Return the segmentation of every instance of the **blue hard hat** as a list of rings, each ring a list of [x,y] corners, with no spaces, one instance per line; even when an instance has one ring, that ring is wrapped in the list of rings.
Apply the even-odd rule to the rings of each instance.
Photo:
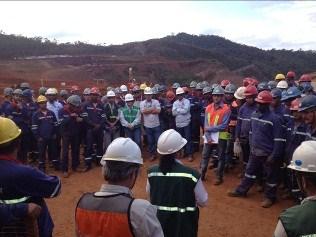
[[[32,97],[32,93],[31,89],[25,89],[24,91],[23,89],[22,96],[27,97]]]
[[[300,104],[299,105],[299,110],[297,111],[301,112],[312,108],[316,108],[316,96],[314,95],[308,95],[304,97],[303,98]]]
[[[257,87],[258,92],[260,92],[264,90],[269,90],[269,91],[275,88],[270,88],[268,84],[268,82],[264,81],[265,82],[260,82]]]
[[[273,98],[281,98],[282,96],[282,91],[280,89],[276,88],[275,88],[271,90],[271,94]]]
[[[290,99],[294,99],[300,97],[302,92],[295,86],[293,86],[291,87],[286,90],[286,94],[283,96],[282,94],[282,101],[288,100]]]

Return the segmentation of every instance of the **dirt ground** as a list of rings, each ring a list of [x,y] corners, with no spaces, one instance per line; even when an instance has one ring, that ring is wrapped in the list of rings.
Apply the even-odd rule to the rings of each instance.
[[[209,195],[209,201],[207,207],[200,209],[199,230],[198,237],[235,237],[239,236],[248,237],[268,237],[272,236],[277,220],[279,213],[284,209],[293,205],[292,201],[280,201],[267,210],[259,206],[262,199],[262,194],[257,192],[255,188],[250,191],[247,198],[231,198],[226,195],[227,191],[234,188],[240,181],[237,177],[238,167],[225,175],[224,182],[221,186],[214,186],[213,183],[215,179],[214,172],[209,170],[207,176],[207,181],[204,183]],[[63,237],[74,236],[74,213],[77,201],[84,192],[90,192],[97,191],[103,182],[100,167],[95,167],[87,173],[73,173],[68,179],[62,178],[62,192],[60,196],[54,199],[47,200],[48,205],[55,224],[54,237]],[[133,190],[134,196],[138,198],[148,198],[145,191],[146,179],[146,169],[153,163],[146,160],[142,171]],[[183,162],[197,169],[200,159],[200,154],[196,154],[196,159],[193,163]],[[57,175],[62,175],[58,172]]]

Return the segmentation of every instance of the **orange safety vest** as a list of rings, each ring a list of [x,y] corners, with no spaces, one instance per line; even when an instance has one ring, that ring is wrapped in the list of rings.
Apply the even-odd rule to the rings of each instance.
[[[132,237],[134,236],[130,219],[130,208],[132,203],[134,199],[127,194],[121,193],[108,196],[104,196],[96,195],[92,193],[87,193],[82,196],[77,205],[75,216],[76,228],[76,232],[77,236],[82,237],[97,237],[101,236],[122,237]]]

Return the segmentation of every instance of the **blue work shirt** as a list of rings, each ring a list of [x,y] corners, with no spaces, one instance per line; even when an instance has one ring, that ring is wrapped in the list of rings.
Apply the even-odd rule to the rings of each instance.
[[[81,110],[75,111],[70,111],[66,105],[64,108],[59,111],[60,125],[60,131],[62,136],[79,136],[80,134],[80,129],[82,125],[82,122],[77,122],[77,117],[81,118]]]
[[[28,212],[28,205],[27,203],[9,204],[4,204],[0,203],[0,230],[1,228],[1,227],[12,222],[22,219],[26,217]]]
[[[236,129],[235,130],[235,134],[236,138],[248,139],[249,139],[250,123],[252,114],[256,111],[257,107],[256,108],[256,104],[250,105],[246,103],[244,103],[240,108],[238,112]]]
[[[27,120],[28,122],[27,112],[26,108],[21,105],[23,104],[10,103],[6,108],[4,113],[5,115],[5,117],[9,118],[15,122],[15,123],[24,133],[27,132],[28,128]]]
[[[58,125],[58,123],[54,113],[52,111],[48,110],[47,109],[46,114],[40,110],[39,110],[33,115],[32,122],[32,131],[34,135],[38,140],[38,138],[51,139],[57,133]]]
[[[100,125],[101,126],[100,128],[104,127],[105,123],[106,115],[103,107],[101,103],[96,103],[88,102],[88,103],[84,105],[83,109],[82,116],[86,123],[87,123],[88,127],[92,128],[96,125]]]
[[[5,116],[5,112],[7,107],[8,106],[12,103],[8,100],[6,100],[1,104],[0,111],[0,116]]]

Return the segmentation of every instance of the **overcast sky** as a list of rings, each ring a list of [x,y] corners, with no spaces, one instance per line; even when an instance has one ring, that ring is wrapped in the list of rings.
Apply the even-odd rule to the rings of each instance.
[[[137,2],[81,1],[34,2],[0,1],[0,30],[10,34],[19,34],[27,36],[41,36],[51,39],[55,39],[59,42],[73,42],[78,40],[93,43],[120,44],[133,41],[140,41],[155,38],[159,38],[174,33],[185,32],[191,34],[215,34],[239,43],[250,45],[266,49],[276,48],[316,50],[316,2],[311,1],[289,2],[270,2],[266,1],[260,2],[249,1],[239,2],[235,1],[231,2],[227,1],[218,2],[212,1],[183,2],[155,1],[147,2],[141,1]]]

